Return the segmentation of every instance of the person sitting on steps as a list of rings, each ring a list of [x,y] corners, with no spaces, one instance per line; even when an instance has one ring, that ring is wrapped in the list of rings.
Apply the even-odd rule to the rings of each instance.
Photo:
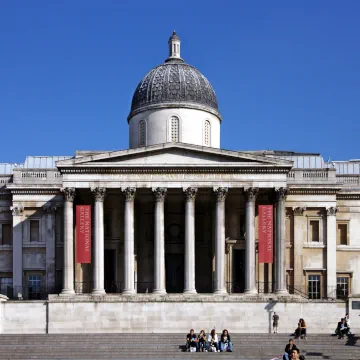
[[[289,339],[289,343],[287,344],[285,348],[285,352],[283,356],[283,360],[289,360],[291,358],[291,354],[293,349],[298,349],[294,343],[293,339]]]
[[[350,335],[351,335],[350,327],[351,327],[349,316],[349,315],[347,312],[345,317],[346,318],[344,318],[347,329],[348,329],[347,334]]]
[[[298,339],[301,335],[301,325],[300,320],[299,320],[297,328],[295,330],[295,339]]]
[[[231,338],[228,332],[228,330],[224,329],[221,336],[220,343],[220,351],[222,352],[226,351],[228,352],[232,352],[232,345]]]
[[[201,330],[199,336],[198,335],[199,344],[199,348],[200,352],[208,352],[208,345],[205,332],[204,330]]]
[[[189,334],[187,335],[186,340],[186,351],[191,351],[191,348],[195,348],[197,352],[198,350],[199,352],[199,344],[198,339],[194,331],[194,329],[191,329]]]
[[[220,352],[218,344],[218,337],[216,333],[215,329],[212,329],[210,334],[208,336],[208,341],[209,351],[211,351]]]
[[[300,320],[301,330],[301,338],[303,339],[307,339],[307,326],[305,320],[301,318]]]
[[[339,338],[344,338],[344,335],[346,335],[348,331],[348,328],[346,327],[345,320],[343,317],[340,322],[339,321],[337,327],[336,332],[336,336],[337,334]]]

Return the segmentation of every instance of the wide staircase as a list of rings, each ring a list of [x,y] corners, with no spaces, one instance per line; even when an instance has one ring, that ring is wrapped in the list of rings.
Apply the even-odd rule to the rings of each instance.
[[[269,360],[281,355],[289,339],[287,334],[232,334],[232,338],[234,349],[233,353],[194,353],[184,352],[184,334],[135,334],[127,333],[125,334],[78,334],[24,335],[0,335],[0,360],[43,359],[146,359],[206,359],[210,358],[243,359],[254,359]],[[332,359],[341,360],[360,360],[360,337],[355,335],[342,339],[329,335],[309,335],[307,340],[295,340],[295,343],[308,360]]]

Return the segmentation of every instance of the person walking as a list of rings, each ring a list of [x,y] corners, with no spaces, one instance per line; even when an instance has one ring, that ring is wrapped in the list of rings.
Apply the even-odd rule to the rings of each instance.
[[[278,333],[278,325],[279,317],[275,311],[274,314],[272,318],[273,320],[273,330],[274,334],[277,333]]]

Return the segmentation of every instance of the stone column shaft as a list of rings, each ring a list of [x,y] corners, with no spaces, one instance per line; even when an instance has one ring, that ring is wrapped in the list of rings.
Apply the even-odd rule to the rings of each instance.
[[[94,247],[93,282],[94,283],[93,288],[92,295],[96,296],[100,296],[105,295],[104,282],[104,206],[105,188],[94,188],[92,190],[95,199],[94,210],[95,231],[94,236]]]
[[[281,188],[276,191],[276,242],[275,265],[275,269],[276,281],[275,292],[280,295],[287,295],[288,293],[286,283],[286,228],[285,205],[286,196],[288,190],[285,188]]]
[[[336,298],[337,275],[336,270],[337,265],[336,252],[336,234],[337,230],[336,225],[336,217],[337,207],[328,207],[327,210],[327,242],[326,246],[327,262],[327,266],[326,270],[327,276],[327,296],[332,298]]]
[[[17,293],[23,293],[23,261],[22,256],[23,250],[22,252],[23,239],[22,241],[23,235],[22,225],[23,205],[15,206],[11,208],[13,216],[13,241],[12,245],[13,251],[13,281],[14,295],[17,296]]]
[[[73,220],[73,203],[75,196],[75,188],[66,188],[62,190],[64,194],[64,250],[63,285],[63,289],[61,295],[67,296],[75,294],[74,287],[74,244],[73,235],[74,231]]]
[[[136,293],[135,289],[134,270],[135,272],[134,261],[134,201],[136,192],[136,188],[127,188],[123,190],[125,198],[124,223],[124,286],[123,295],[132,295]]]
[[[164,203],[167,191],[167,188],[157,188],[153,190],[155,197],[155,212],[154,235],[154,286],[153,293],[160,295],[166,295],[165,276],[165,249],[164,218]]]
[[[294,277],[294,288],[303,292],[305,292],[303,281],[303,255],[304,235],[306,232],[306,218],[302,215],[307,208],[301,207],[293,207],[294,217]]]
[[[215,214],[216,218],[215,227],[215,274],[214,295],[223,295],[227,294],[225,280],[225,200],[227,195],[228,189],[219,187],[220,188],[214,189],[216,196],[216,210]]]
[[[197,188],[188,188],[184,190],[186,200],[185,205],[185,260],[184,293],[187,294],[196,294],[195,279],[195,213],[195,200],[197,192]]]
[[[255,205],[256,199],[258,192],[258,188],[250,188],[245,191],[246,203],[245,202],[246,229],[246,241],[245,264],[246,268],[245,275],[245,293],[250,294],[257,294],[256,283],[256,266],[255,257],[256,253],[255,248]]]
[[[44,206],[43,209],[45,213],[45,217],[46,251],[46,286],[48,292],[53,292],[55,289],[55,229],[55,219],[56,207],[51,205],[49,206]]]

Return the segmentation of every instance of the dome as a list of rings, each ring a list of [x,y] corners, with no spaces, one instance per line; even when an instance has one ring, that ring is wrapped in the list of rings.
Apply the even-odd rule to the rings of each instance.
[[[170,54],[168,59],[162,64],[153,69],[141,80],[136,89],[133,96],[130,114],[128,119],[140,112],[152,109],[167,108],[186,108],[203,110],[213,114],[221,119],[218,109],[218,105],[215,93],[209,81],[194,67],[186,63],[180,57],[180,40],[175,31],[169,39]]]

